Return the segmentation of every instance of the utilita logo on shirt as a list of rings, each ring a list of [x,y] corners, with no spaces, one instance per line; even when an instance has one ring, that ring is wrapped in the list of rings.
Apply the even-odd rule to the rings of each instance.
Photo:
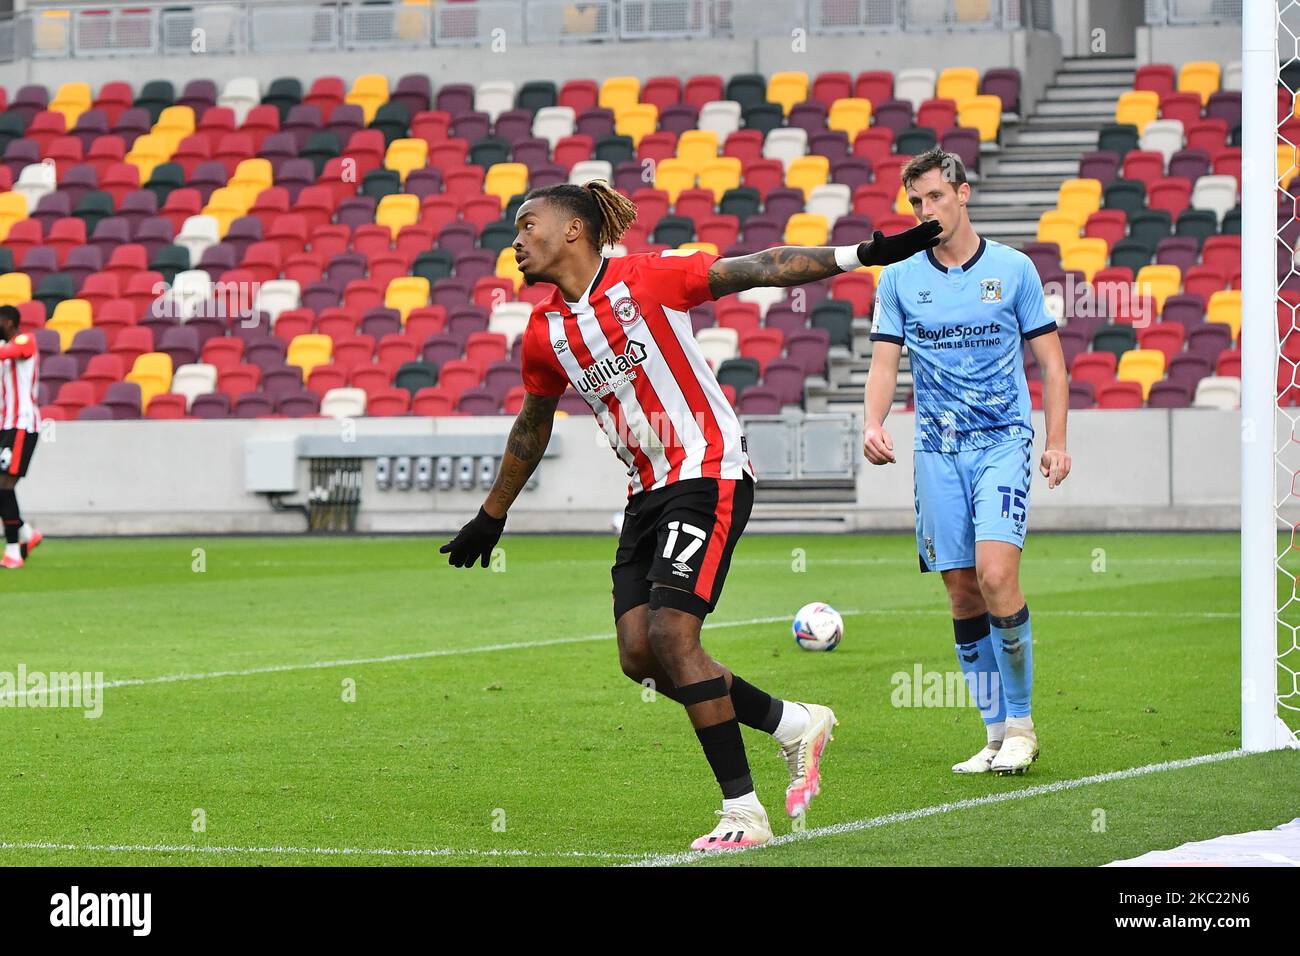
[[[577,383],[581,392],[589,392],[598,397],[613,392],[636,377],[636,367],[644,362],[647,356],[647,349],[642,343],[630,339],[624,353],[619,355],[611,356],[583,368],[583,379]]]

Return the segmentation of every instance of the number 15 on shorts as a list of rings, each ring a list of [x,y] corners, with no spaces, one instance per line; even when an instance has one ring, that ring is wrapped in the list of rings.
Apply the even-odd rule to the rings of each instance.
[[[1026,516],[1026,501],[1027,491],[1019,489],[1014,489],[1008,486],[998,486],[997,491],[1002,494],[1001,517],[1010,518],[1018,524],[1023,523]]]

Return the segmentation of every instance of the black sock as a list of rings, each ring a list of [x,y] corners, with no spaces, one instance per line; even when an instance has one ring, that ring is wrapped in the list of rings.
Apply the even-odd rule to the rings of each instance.
[[[730,695],[737,719],[742,724],[769,734],[774,733],[780,721],[784,705],[781,699],[775,698],[745,681],[733,673]]]
[[[721,789],[724,799],[730,799],[740,797],[754,790],[738,720],[734,718],[719,724],[696,729],[696,733]]]
[[[19,511],[16,495],[13,489],[0,489],[0,517],[3,521],[6,541],[9,544],[17,544],[19,540],[19,530],[22,523]]]

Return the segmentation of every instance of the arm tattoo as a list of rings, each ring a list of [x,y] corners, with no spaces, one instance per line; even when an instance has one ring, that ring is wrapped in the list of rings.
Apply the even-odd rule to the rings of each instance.
[[[711,266],[708,277],[711,293],[715,298],[754,287],[782,287],[796,285],[836,275],[842,271],[836,263],[834,247],[778,246],[745,256],[719,259]]]
[[[499,512],[504,514],[521,491],[539,463],[549,442],[554,414],[558,404],[558,397],[543,397],[528,393],[509,434],[504,454],[490,496]]]

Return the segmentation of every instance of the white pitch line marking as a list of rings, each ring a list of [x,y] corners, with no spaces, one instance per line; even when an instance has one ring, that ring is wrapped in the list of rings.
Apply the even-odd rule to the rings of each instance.
[[[0,842],[0,850],[33,850],[123,853],[255,854],[268,855],[369,856],[429,858],[450,857],[569,858],[623,860],[637,860],[648,854],[555,850],[422,848],[411,849],[371,848],[289,847],[281,846],[263,847],[175,845],[81,844],[46,842]]]
[[[1246,751],[1234,750],[1092,775],[1085,777],[972,798],[906,811],[810,829],[800,833],[783,834],[761,846],[706,854],[699,851],[687,851],[644,858],[624,865],[631,866],[668,866],[698,862],[707,855],[747,853],[797,842],[833,836],[907,822],[988,805],[1063,792],[1094,784],[1124,780],[1157,773],[1231,760],[1247,755]]]

